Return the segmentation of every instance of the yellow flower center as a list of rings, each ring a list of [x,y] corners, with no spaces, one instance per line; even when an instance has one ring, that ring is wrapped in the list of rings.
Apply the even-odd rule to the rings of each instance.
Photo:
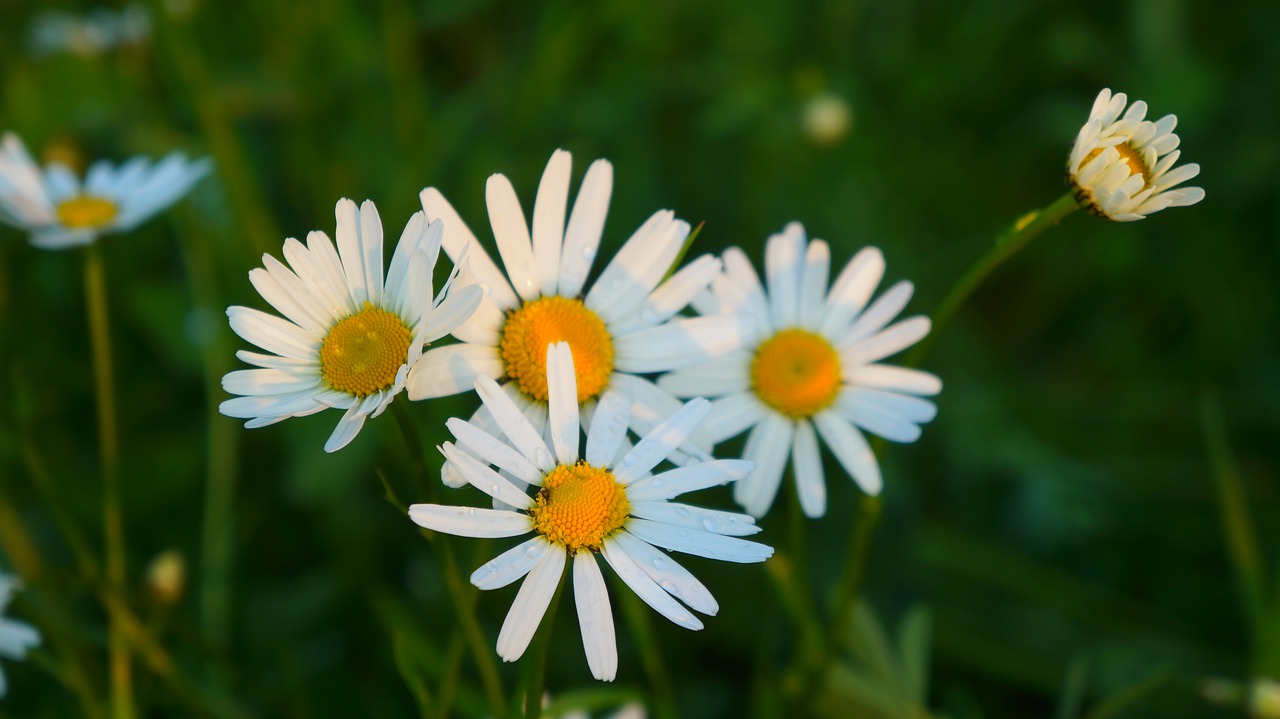
[[[605,388],[613,369],[614,351],[612,340],[602,320],[579,300],[557,296],[547,296],[525,304],[510,314],[502,331],[500,348],[507,376],[517,382],[522,392],[544,402],[548,396],[546,361],[547,346],[556,342],[568,342],[572,352],[577,382],[578,401],[583,402],[600,394]]]
[[[77,196],[60,203],[56,209],[58,219],[65,227],[74,229],[89,228],[99,228],[108,224],[117,216],[118,208],[114,202],[102,198],[90,196]]]
[[[565,545],[572,553],[584,548],[599,552],[604,539],[622,527],[631,510],[624,487],[616,482],[612,473],[603,467],[594,467],[581,460],[573,465],[560,465],[548,474],[529,511],[536,531],[552,542]]]
[[[1135,150],[1126,143],[1122,143],[1114,146],[1120,156],[1119,161],[1128,165],[1131,175],[1137,175],[1142,176],[1145,188],[1148,181],[1148,169],[1139,152]],[[1084,162],[1090,161],[1106,149],[1102,147],[1093,149],[1086,157]]]
[[[324,381],[330,388],[359,397],[364,397],[393,386],[399,370],[406,362],[412,334],[398,315],[367,303],[361,311],[336,323],[329,331],[320,349],[321,370]]]
[[[819,335],[800,329],[781,330],[758,347],[751,366],[752,389],[762,401],[782,414],[794,418],[810,417],[832,404],[841,385],[841,372],[838,354],[829,342]]]

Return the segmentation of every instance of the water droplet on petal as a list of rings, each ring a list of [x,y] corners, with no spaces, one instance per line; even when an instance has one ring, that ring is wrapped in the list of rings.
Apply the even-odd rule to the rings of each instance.
[[[674,511],[677,516],[681,518],[689,518],[690,512],[687,508],[683,507],[676,507]]]
[[[678,594],[678,589],[671,581],[665,580],[660,583],[661,588],[669,593],[674,595]]]
[[[717,532],[719,528],[719,524],[715,521],[711,519],[705,519],[701,522],[704,529],[710,532]]]
[[[657,569],[662,570],[666,565],[666,561],[661,558],[654,558],[652,561],[652,565]]]
[[[476,513],[476,509],[472,507],[468,507],[467,514],[470,516],[474,516]]]
[[[551,457],[548,451],[544,448],[541,447],[535,450],[534,455],[535,464],[540,466],[551,465]]]
[[[665,480],[659,477],[651,480],[649,486],[656,489],[661,487],[665,485]]]
[[[539,556],[542,552],[542,548],[536,545],[532,545],[525,549],[525,555],[530,558],[535,558]]]
[[[491,485],[490,490],[491,494],[495,495],[499,493],[501,489],[500,485],[495,483]]]
[[[627,466],[632,466],[636,464],[637,460],[635,453],[628,453],[623,459],[623,464]]]

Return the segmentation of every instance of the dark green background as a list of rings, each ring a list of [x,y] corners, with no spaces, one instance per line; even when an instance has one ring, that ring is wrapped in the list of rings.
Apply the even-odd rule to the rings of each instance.
[[[1255,654],[1229,561],[1201,418],[1202,396],[1217,397],[1264,549],[1275,560],[1280,373],[1277,324],[1280,4],[1260,2],[652,2],[189,2],[189,16],[175,19],[156,3],[150,43],[94,57],[30,57],[25,30],[43,6],[82,11],[88,4],[0,2],[0,129],[18,132],[38,156],[52,146],[74,146],[88,159],[183,151],[214,157],[218,170],[181,205],[134,233],[105,240],[114,326],[132,579],[157,552],[176,547],[189,561],[187,598],[152,618],[184,668],[203,679],[209,653],[224,691],[256,715],[295,717],[407,716],[414,707],[396,672],[386,626],[401,627],[430,654],[452,622],[432,556],[409,522],[382,500],[377,467],[410,499],[400,441],[390,416],[371,422],[351,446],[331,457],[320,450],[338,415],[331,412],[250,432],[211,411],[218,376],[238,366],[222,309],[230,303],[264,307],[245,274],[287,237],[332,227],[336,198],[374,199],[393,238],[416,206],[420,188],[437,185],[487,241],[482,189],[488,173],[506,172],[528,209],[544,163],[557,146],[574,151],[576,179],[596,156],[612,160],[616,177],[603,257],[658,207],[705,226],[694,252],[740,245],[759,262],[764,238],[794,218],[830,243],[837,267],[868,243],[884,249],[890,280],[917,283],[910,311],[927,313],[1006,224],[1061,195],[1066,152],[1103,86],[1178,115],[1184,161],[1202,164],[1203,203],[1120,225],[1077,212],[1001,269],[941,337],[925,366],[945,380],[937,418],[919,443],[887,450],[885,518],[875,535],[867,591],[879,613],[893,620],[918,601],[935,613],[932,706],[955,717],[1051,717],[1071,660],[1088,659],[1086,707],[1157,674],[1164,679],[1119,717],[1239,716],[1200,698],[1206,677],[1245,681]],[[75,515],[95,537],[99,517],[92,388],[79,252],[38,252],[15,230],[0,228],[0,482],[53,566],[14,610],[35,617],[45,592],[70,597],[83,642],[101,645],[103,621],[27,475],[23,437],[41,457]],[[773,679],[793,636],[761,570],[688,560],[721,601],[723,611],[696,635],[652,619],[687,715],[742,715]],[[210,441],[236,481],[232,629],[225,647],[205,647],[199,624],[200,527]],[[806,529],[815,587],[824,596],[840,563],[856,494],[833,462],[829,516]],[[33,663],[4,662],[12,686],[0,712],[17,716],[75,716],[75,701]],[[833,147],[810,142],[799,123],[805,102],[822,90],[845,97],[855,117],[850,135]],[[549,686],[553,694],[592,685],[568,609],[557,624]],[[411,406],[429,442],[443,440],[443,419],[473,409],[471,396]],[[160,717],[193,713],[142,668],[139,693]],[[645,687],[629,627],[619,618],[622,690]],[[491,640],[515,589],[480,597]],[[468,666],[459,712],[484,713]],[[781,515],[769,517],[763,540],[783,544]],[[697,498],[723,506],[727,490]]]

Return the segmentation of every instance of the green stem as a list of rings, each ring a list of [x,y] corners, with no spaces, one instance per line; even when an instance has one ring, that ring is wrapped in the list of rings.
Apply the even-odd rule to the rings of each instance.
[[[824,669],[830,664],[846,634],[859,596],[868,561],[871,534],[878,522],[882,509],[883,501],[881,496],[862,495],[859,500],[856,515],[845,554],[846,560],[844,572],[833,595],[830,627],[827,631],[822,661],[818,666]]]
[[[620,598],[623,612],[639,651],[642,667],[648,679],[652,693],[650,709],[656,719],[671,719],[678,716],[678,712],[674,689],[653,629],[649,607],[628,587],[622,587],[614,594]]]
[[[543,695],[545,687],[546,671],[553,627],[557,611],[569,571],[566,569],[561,576],[556,589],[533,639],[530,649],[532,655],[525,687],[525,719],[537,719],[541,716]]]
[[[998,237],[990,250],[974,263],[952,288],[932,315],[932,330],[929,336],[915,347],[906,360],[907,366],[917,366],[931,348],[936,339],[948,325],[967,300],[991,273],[1047,229],[1055,225],[1078,208],[1079,204],[1071,193],[1067,193],[1042,210],[1034,211],[1023,216]]]
[[[124,524],[119,493],[117,430],[106,282],[101,245],[96,242],[85,247],[85,289],[95,380],[99,448],[103,486],[104,534],[107,582],[113,590],[123,593],[126,583]],[[136,715],[132,687],[132,670],[128,641],[122,626],[123,618],[119,610],[108,606],[109,628],[108,637],[112,712],[115,719],[133,719]]]
[[[499,718],[508,716],[508,708],[493,653],[489,650],[475,613],[474,590],[463,581],[458,569],[456,554],[450,537],[446,534],[422,530],[423,534],[439,553],[438,559],[445,583],[483,685],[491,710]],[[424,447],[405,402],[392,402],[391,407],[408,453],[416,485],[428,502],[435,499],[435,485],[427,476],[427,462]],[[390,502],[403,510],[383,476],[384,484]]]

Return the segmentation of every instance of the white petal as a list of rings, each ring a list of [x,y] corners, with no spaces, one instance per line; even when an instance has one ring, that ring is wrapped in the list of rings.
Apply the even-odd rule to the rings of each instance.
[[[775,413],[769,413],[749,434],[743,454],[744,459],[755,463],[755,470],[734,486],[734,498],[746,511],[756,517],[763,517],[773,505],[793,442],[794,430],[793,421]]]
[[[371,289],[367,284],[364,247],[361,240],[359,211],[353,201],[343,198],[335,205],[337,248],[341,259],[346,283],[351,300],[358,309],[363,303],[371,300],[370,293]]]
[[[619,450],[627,432],[630,416],[631,398],[615,390],[609,390],[601,397],[594,410],[587,436],[585,459],[592,466],[605,466],[617,457]]]
[[[310,360],[318,358],[321,338],[284,319],[248,307],[232,306],[227,311],[230,326],[235,333],[247,341],[270,352],[295,359]]]
[[[461,450],[451,443],[446,442],[439,448],[445,457],[459,470],[468,482],[493,498],[515,509],[529,509],[533,503],[530,497],[506,478],[466,452]]]
[[[458,344],[429,349],[410,369],[406,385],[411,401],[457,394],[471,389],[478,377],[500,377],[503,372],[502,362],[495,347],[469,344]]]
[[[830,269],[830,251],[827,243],[821,240],[814,240],[809,243],[806,253],[805,264],[800,285],[800,296],[797,314],[798,323],[803,327],[810,330],[817,330],[822,319]]]
[[[552,470],[556,465],[551,453],[542,438],[540,430],[535,427],[509,395],[492,380],[486,377],[478,377],[474,388],[492,415],[495,422],[515,447],[538,468],[544,472]]]
[[[796,487],[802,510],[807,517],[818,518],[825,514],[827,496],[820,452],[815,431],[811,422],[802,420],[795,422],[795,434],[792,450]]]
[[[566,228],[559,273],[559,294],[566,297],[577,297],[581,292],[599,247],[610,200],[613,178],[612,164],[604,160],[596,160],[589,168],[580,188]]]
[[[360,219],[360,241],[363,257],[363,266],[365,274],[365,282],[370,302],[376,305],[381,305],[384,286],[383,263],[383,230],[379,214],[373,202],[366,200],[361,204]]]
[[[455,287],[449,292],[448,297],[432,310],[428,319],[427,327],[422,340],[430,343],[448,334],[452,333],[472,316],[484,298],[482,289],[476,284],[460,287]]]
[[[730,536],[726,536],[706,531],[675,526],[642,519],[631,518],[624,529],[639,539],[659,547],[716,560],[740,563],[751,563],[763,561],[773,554],[773,549],[765,545]]]
[[[931,323],[928,317],[916,316],[901,321],[867,338],[850,345],[846,345],[840,348],[840,356],[842,363],[850,365],[868,364],[895,354],[923,339],[930,331]]]
[[[299,373],[289,372],[273,369],[234,370],[223,377],[222,386],[227,393],[238,395],[277,395],[318,388],[320,384],[320,375],[318,371]]]
[[[745,477],[755,466],[751,461],[727,459],[717,459],[709,461],[677,468],[635,482],[627,486],[627,497],[630,502],[639,502],[667,500],[688,492],[725,484]]]
[[[680,503],[673,503],[666,501],[630,501],[631,516],[668,524],[702,530],[730,536],[746,536],[758,533],[761,529],[749,515],[708,509]]]
[[[881,251],[874,247],[867,247],[860,251],[845,267],[835,281],[828,296],[819,327],[821,334],[829,338],[841,336],[849,323],[866,305],[883,275],[885,268],[885,262]]]
[[[414,504],[409,507],[409,515],[412,521],[425,528],[457,536],[477,538],[498,538],[515,536],[527,533],[533,529],[529,516],[518,512],[470,507],[427,504]]]
[[[579,411],[575,372],[572,353],[567,341],[548,345],[546,358],[548,390],[549,428],[552,442],[559,464],[570,465],[576,463],[579,457]]]
[[[533,568],[523,583],[503,623],[497,642],[497,651],[504,661],[515,661],[522,656],[539,625],[562,577],[566,560],[566,551],[559,550],[546,552],[543,557]]]
[[[707,317],[674,319],[666,323],[615,338],[615,368],[622,372],[642,373],[663,372],[696,363],[738,349],[755,336],[755,327],[750,315],[735,314]]]
[[[602,575],[593,552],[578,552],[573,559],[573,574],[575,601],[583,644],[588,663],[594,678],[603,681],[613,681],[616,676],[618,662],[615,633],[609,598]]]
[[[638,563],[621,543],[612,539],[604,541],[603,554],[606,560],[622,580],[647,604],[662,615],[678,625],[691,630],[699,630],[704,626],[693,614],[661,588]]]
[[[517,450],[474,424],[457,418],[449,418],[445,425],[454,436],[459,446],[470,454],[511,474],[524,482],[532,484],[540,484],[542,473]]]
[[[673,211],[661,210],[652,214],[632,235],[610,261],[585,297],[584,304],[608,323],[626,317],[640,301],[654,289],[678,253],[684,236],[688,234],[688,225],[675,219]]]
[[[429,220],[440,219],[444,226],[443,247],[454,263],[465,253],[472,272],[499,309],[505,310],[517,307],[520,303],[503,273],[499,269],[452,206],[435,187],[429,187],[420,192],[420,200]]]
[[[845,419],[835,412],[828,410],[812,417],[814,424],[825,443],[855,482],[869,495],[878,495],[882,488],[883,482],[876,458],[870,447],[861,433]]]
[[[378,399],[374,394],[348,408],[326,442],[324,447],[325,451],[331,453],[340,450],[352,441],[359,432],[368,416],[376,410],[378,405]]]
[[[783,232],[771,236],[766,243],[765,261],[771,321],[773,327],[786,327],[798,324],[798,311],[801,277],[804,269],[805,235],[801,224],[793,222],[787,225]]]
[[[525,576],[545,553],[552,551],[564,551],[548,542],[541,534],[534,537],[508,550],[483,565],[472,573],[470,580],[473,585],[482,590],[492,590],[507,586]]]
[[[938,377],[930,373],[914,369],[887,365],[872,364],[847,367],[843,373],[843,381],[854,386],[896,391],[923,396],[937,395],[942,389],[942,384]]]
[[[755,317],[758,330],[765,331],[771,328],[768,300],[757,274],[749,260],[740,248],[731,247],[726,249],[722,255],[724,266],[724,274],[713,281],[713,289],[721,298],[726,312],[747,312]]]
[[[676,413],[644,436],[634,449],[626,454],[614,469],[614,475],[617,482],[624,485],[634,481],[653,468],[688,438],[695,426],[704,419],[711,406],[707,400],[698,398],[690,401]]]
[[[504,175],[494,174],[489,177],[486,186],[486,200],[490,221],[502,260],[512,284],[519,296],[527,301],[539,298],[539,292],[528,225],[518,199],[510,182]]]
[[[713,616],[718,613],[718,604],[706,587],[687,570],[664,552],[636,538],[623,530],[610,539],[623,549],[634,561],[636,565],[665,591],[698,612]]]
[[[738,394],[725,396],[712,401],[712,408],[702,426],[702,430],[716,443],[737,435],[749,428],[756,425],[772,413],[751,391]]]
[[[866,309],[842,335],[827,335],[832,341],[844,346],[857,342],[878,332],[897,316],[910,300],[914,290],[912,283],[904,280],[894,285]]]
[[[844,387],[837,398],[840,404],[855,410],[862,409],[871,409],[884,414],[895,415],[914,423],[926,423],[935,418],[937,410],[936,406],[932,401],[909,395],[875,389],[855,387]]]
[[[556,150],[548,162],[539,184],[534,207],[532,238],[533,256],[541,295],[557,295],[560,262],[565,226],[565,221],[572,164],[571,154],[563,150]]]
[[[660,285],[645,301],[639,310],[611,325],[611,332],[617,335],[623,335],[641,328],[656,325],[673,317],[690,303],[694,297],[705,290],[712,279],[720,272],[722,265],[720,260],[710,255],[702,255],[683,267]]]
[[[317,391],[313,389],[279,395],[252,395],[225,400],[219,406],[220,413],[230,417],[245,419],[263,417],[278,417],[299,416],[311,413],[326,406],[319,401]]]

